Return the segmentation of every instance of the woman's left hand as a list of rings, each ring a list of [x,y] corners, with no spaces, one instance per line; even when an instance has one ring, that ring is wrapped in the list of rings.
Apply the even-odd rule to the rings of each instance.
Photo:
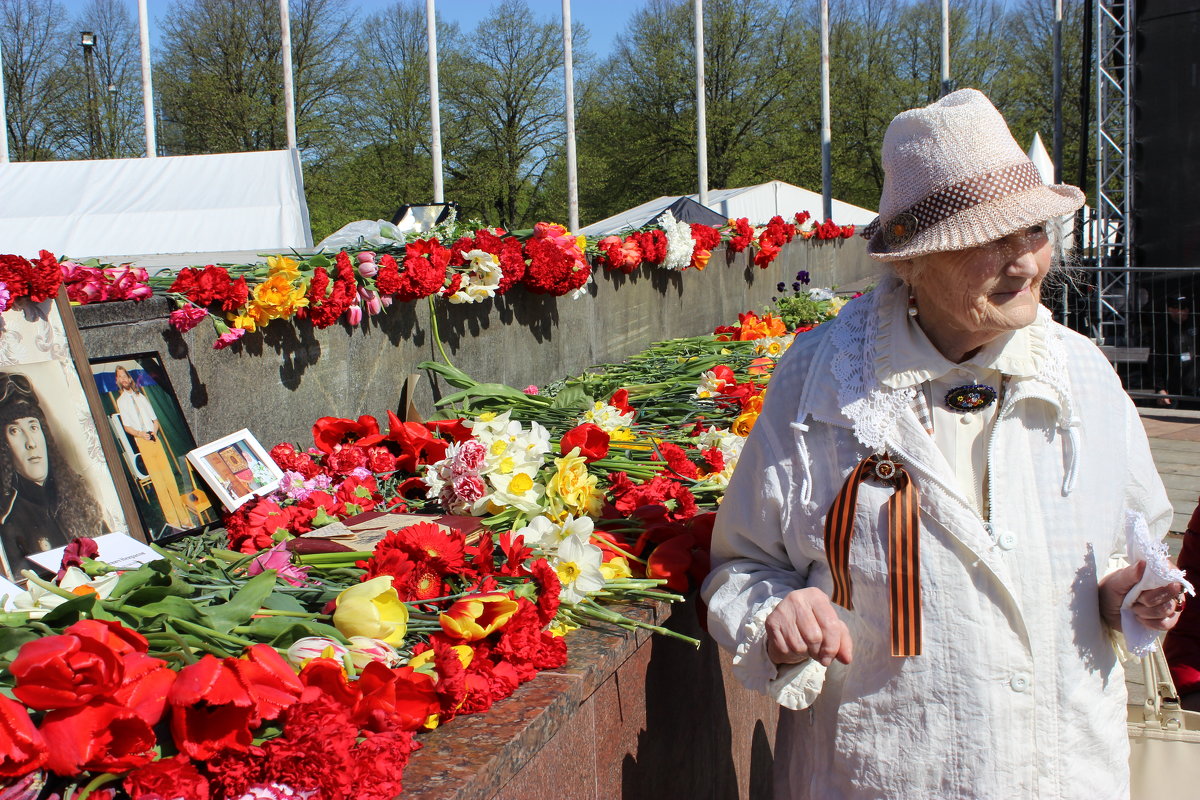
[[[1182,596],[1182,585],[1176,581],[1167,585],[1141,592],[1129,609],[1148,629],[1164,631],[1170,630],[1178,620],[1184,604],[1179,600]],[[1105,623],[1114,630],[1121,631],[1121,607],[1126,596],[1141,579],[1145,569],[1145,562],[1141,561],[1111,573],[1101,580],[1099,584],[1101,615]]]

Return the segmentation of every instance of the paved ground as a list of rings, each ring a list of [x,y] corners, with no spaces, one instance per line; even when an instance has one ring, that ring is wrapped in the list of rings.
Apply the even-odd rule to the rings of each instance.
[[[1171,530],[1174,534],[1182,534],[1200,495],[1200,411],[1151,408],[1140,408],[1141,417],[1150,440],[1152,453],[1175,510],[1175,515]],[[1178,549],[1178,537],[1173,537],[1173,551]]]

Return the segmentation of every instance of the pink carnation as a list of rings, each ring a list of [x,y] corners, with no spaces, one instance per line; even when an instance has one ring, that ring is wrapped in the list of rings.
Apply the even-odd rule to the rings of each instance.
[[[227,332],[219,335],[213,346],[217,350],[224,349],[240,339],[246,332],[244,328],[232,327]]]
[[[456,476],[468,476],[477,474],[483,466],[488,450],[479,442],[475,440],[469,440],[462,443],[455,454],[452,464],[452,473]]]
[[[193,305],[188,305],[173,311],[170,315],[170,324],[181,332],[186,332],[194,328],[202,322],[209,316],[208,312],[204,309]]]

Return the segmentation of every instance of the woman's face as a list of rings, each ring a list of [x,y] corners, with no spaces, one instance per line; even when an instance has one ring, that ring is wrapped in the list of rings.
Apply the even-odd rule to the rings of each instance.
[[[1052,248],[1044,227],[1037,225],[984,245],[964,250],[930,254],[921,258],[911,274],[921,326],[936,344],[938,338],[957,338],[976,348],[1005,332],[1026,326],[1036,319],[1042,282],[1049,269]],[[899,272],[903,278],[906,270],[902,264]]]
[[[49,468],[46,442],[41,423],[36,417],[23,417],[7,424],[5,428],[6,440],[11,453],[14,466],[18,474],[35,483],[41,484],[46,480]]]

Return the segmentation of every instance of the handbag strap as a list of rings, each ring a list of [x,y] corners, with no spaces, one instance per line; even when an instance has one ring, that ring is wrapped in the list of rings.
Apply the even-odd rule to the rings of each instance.
[[[1166,729],[1179,729],[1184,726],[1179,697],[1160,643],[1142,659],[1145,692],[1144,711],[1147,724]]]

